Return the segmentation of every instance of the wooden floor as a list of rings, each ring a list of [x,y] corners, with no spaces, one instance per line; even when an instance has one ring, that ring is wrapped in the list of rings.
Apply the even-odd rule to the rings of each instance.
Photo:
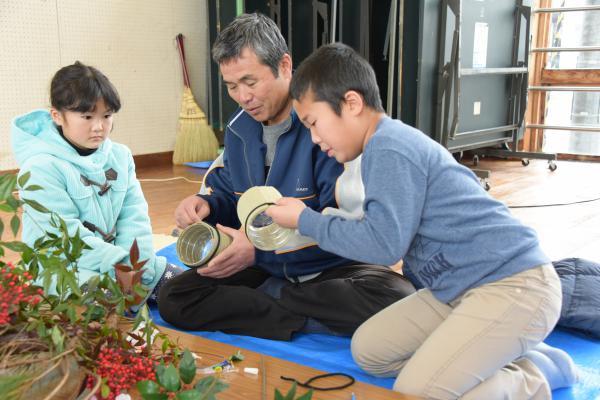
[[[547,162],[539,160],[532,160],[529,166],[522,166],[521,161],[513,161],[482,159],[477,168],[488,169],[492,172],[489,182],[491,184],[490,195],[504,202],[509,206],[525,206],[570,203],[600,198],[600,163],[557,161],[558,168],[553,172],[549,171]],[[585,203],[562,206],[527,208],[511,208],[512,213],[526,224],[537,230],[543,247],[552,260],[556,260],[569,257],[580,257],[600,261],[600,200]],[[199,169],[177,166],[138,169],[138,176],[142,181],[142,186],[150,208],[150,215],[155,233],[170,234],[175,226],[173,218],[173,211],[180,200],[198,190],[202,176]],[[197,182],[189,182],[175,177],[181,177]],[[154,178],[161,181],[148,181]]]

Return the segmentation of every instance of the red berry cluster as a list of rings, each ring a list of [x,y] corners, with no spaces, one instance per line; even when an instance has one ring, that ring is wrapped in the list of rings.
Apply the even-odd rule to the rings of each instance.
[[[96,374],[106,379],[106,383],[110,389],[110,395],[105,399],[114,400],[121,392],[125,392],[139,381],[146,380],[151,380],[156,381],[153,361],[148,357],[119,348],[103,347],[97,359],[96,368]],[[86,383],[86,387],[91,390],[94,386],[95,380],[93,376],[88,376]],[[96,394],[101,397],[100,393]]]
[[[11,314],[17,312],[22,304],[30,304],[35,305],[39,303],[41,299],[38,295],[44,294],[41,288],[34,289],[31,285],[32,275],[27,271],[25,271],[17,268],[10,262],[0,268],[0,326],[10,323],[11,319]]]

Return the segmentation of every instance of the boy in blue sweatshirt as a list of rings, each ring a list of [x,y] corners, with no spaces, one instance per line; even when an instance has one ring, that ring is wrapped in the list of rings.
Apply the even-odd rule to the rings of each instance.
[[[314,238],[323,249],[358,261],[388,265],[404,259],[404,273],[423,289],[393,304],[366,321],[352,337],[353,358],[365,371],[382,376],[397,376],[393,390],[434,399],[550,398],[551,389],[571,384],[576,376],[568,354],[540,343],[552,330],[560,314],[561,290],[557,275],[539,245],[536,233],[511,216],[507,208],[484,192],[473,172],[456,162],[447,150],[419,131],[386,116],[382,108],[374,72],[368,63],[346,45],[333,44],[321,47],[302,63],[292,78],[291,92],[297,114],[310,131],[313,142],[341,164],[362,155],[361,173],[365,189],[362,218],[356,221],[319,213],[292,198],[284,198],[266,212],[280,225],[298,229],[301,234]]]

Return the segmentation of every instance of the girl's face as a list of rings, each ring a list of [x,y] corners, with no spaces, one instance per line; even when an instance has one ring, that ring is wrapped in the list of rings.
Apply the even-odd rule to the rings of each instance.
[[[106,139],[112,129],[113,119],[113,112],[108,109],[103,99],[99,99],[96,103],[93,109],[87,112],[69,111],[71,110],[59,111],[52,107],[51,112],[52,118],[56,124],[62,127],[63,135],[72,143],[76,146],[82,149],[97,149]]]

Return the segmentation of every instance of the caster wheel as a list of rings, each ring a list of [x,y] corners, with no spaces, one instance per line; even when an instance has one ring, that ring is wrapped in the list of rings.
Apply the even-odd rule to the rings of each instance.
[[[473,158],[473,164],[474,166],[478,166],[479,162],[479,158],[478,155],[474,155]]]
[[[528,166],[530,162],[529,159],[522,159],[521,162],[523,166]]]
[[[552,160],[550,160],[549,163],[548,167],[552,172],[556,170],[557,168],[557,167],[556,163]]]
[[[459,151],[459,152],[452,153],[452,155],[457,162],[460,162],[463,156],[463,151]]]
[[[483,187],[485,191],[489,191],[491,187],[489,183],[488,182],[484,182]]]

